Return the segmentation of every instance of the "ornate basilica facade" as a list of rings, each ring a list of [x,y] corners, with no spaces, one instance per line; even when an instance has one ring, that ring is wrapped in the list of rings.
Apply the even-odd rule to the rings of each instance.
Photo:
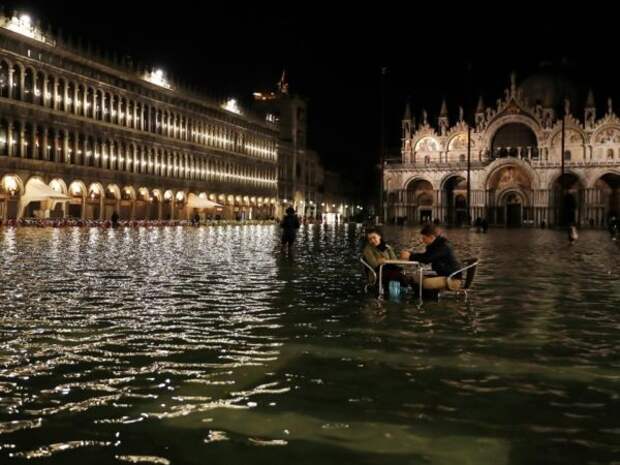
[[[511,226],[530,225],[560,225],[574,222],[581,225],[604,226],[609,217],[620,214],[620,119],[613,111],[611,99],[607,100],[606,113],[598,118],[592,91],[588,95],[582,119],[573,113],[568,99],[558,102],[559,92],[544,87],[553,87],[552,81],[538,81],[533,85],[517,85],[513,74],[510,86],[493,107],[486,107],[480,98],[475,115],[475,127],[468,128],[461,111],[457,122],[451,126],[445,101],[442,105],[436,128],[431,126],[424,111],[421,124],[416,127],[408,105],[402,124],[403,136],[400,162],[386,165],[384,171],[385,198],[384,221],[415,223],[437,220],[445,224],[464,224],[470,219],[487,218],[490,224]],[[467,206],[468,144],[469,148],[470,205]],[[562,171],[562,119],[564,119],[564,175]],[[563,117],[558,115],[558,106],[563,107]]]
[[[122,60],[43,32],[27,15],[0,16],[0,220],[26,216],[59,217],[69,216],[86,219],[107,219],[116,211],[125,219],[185,219],[197,213],[205,213],[213,201],[221,204],[216,213],[225,218],[264,218],[276,215],[278,131],[276,125],[257,115],[241,113],[233,100],[223,105],[167,79],[162,71],[144,69],[126,59]]]

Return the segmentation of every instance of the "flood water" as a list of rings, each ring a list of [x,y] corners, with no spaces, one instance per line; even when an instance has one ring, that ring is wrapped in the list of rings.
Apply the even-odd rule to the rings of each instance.
[[[293,256],[280,253],[276,226],[128,229],[0,229],[0,463],[5,464],[400,464],[604,464],[620,462],[620,247],[603,231],[584,231],[575,245],[569,246],[565,233],[547,230],[491,230],[485,235],[463,230],[447,231],[459,257],[476,256],[482,260],[469,303],[447,296],[418,308],[414,301],[382,302],[364,294],[359,258],[361,230],[358,226],[309,226],[301,230]],[[386,229],[387,237],[398,249],[418,241],[413,228]]]

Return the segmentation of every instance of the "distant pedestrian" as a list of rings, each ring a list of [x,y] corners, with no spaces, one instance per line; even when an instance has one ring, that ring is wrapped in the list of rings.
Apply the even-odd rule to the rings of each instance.
[[[476,230],[478,233],[482,232],[482,219],[481,217],[477,217],[474,223],[474,226]]]
[[[615,216],[611,216],[608,222],[608,229],[612,240],[616,240],[617,235],[619,226],[618,221]]]
[[[299,219],[295,213],[295,211],[292,207],[288,207],[286,211],[286,215],[281,222],[280,225],[283,230],[282,239],[282,246],[286,246],[290,249],[296,239],[296,235],[297,231],[300,227],[300,223]]]
[[[113,228],[119,227],[118,226],[120,217],[119,215],[115,210],[111,216],[111,223]]]
[[[578,237],[578,233],[577,228],[575,224],[571,224],[569,227],[568,232],[568,237],[569,243],[573,244],[573,243],[577,241]]]

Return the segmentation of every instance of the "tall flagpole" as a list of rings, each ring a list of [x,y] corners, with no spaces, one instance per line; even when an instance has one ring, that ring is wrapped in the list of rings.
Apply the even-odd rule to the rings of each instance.
[[[473,124],[475,124],[475,111],[471,111],[471,118],[466,118],[468,127],[467,140],[467,169],[466,192],[467,197],[466,202],[467,214],[466,219],[469,227],[471,224],[471,129]],[[472,64],[468,62],[467,87],[466,91],[467,93],[466,98],[468,112],[472,110],[472,104],[473,100],[471,97],[472,78],[471,80]]]
[[[379,222],[385,222],[384,205],[384,174],[385,152],[385,78],[387,71],[387,67],[381,67],[381,87],[380,125],[381,123],[380,132],[380,138],[379,171],[380,178],[379,183],[379,202],[377,215],[380,220]]]
[[[565,181],[564,177],[565,171],[565,126],[566,112],[563,112],[561,124],[561,166],[560,185],[561,189],[560,208],[559,212],[560,216],[560,220],[565,220],[566,215],[565,196]]]
[[[469,225],[471,225],[471,183],[470,179],[471,169],[471,126],[468,122],[467,145],[467,187],[466,185],[467,191],[467,215],[466,219]]]

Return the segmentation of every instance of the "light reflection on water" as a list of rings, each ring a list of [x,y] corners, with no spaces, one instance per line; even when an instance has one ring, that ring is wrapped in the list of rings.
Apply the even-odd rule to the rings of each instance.
[[[617,419],[620,391],[619,249],[603,232],[583,232],[577,244],[569,247],[562,232],[528,230],[514,231],[492,230],[487,236],[462,230],[448,231],[460,256],[475,255],[483,260],[470,303],[447,297],[418,309],[412,303],[381,302],[363,295],[359,263],[360,229],[354,226],[311,226],[302,230],[293,255],[281,254],[275,226],[228,227],[99,230],[95,229],[0,229],[0,300],[0,462],[111,463],[403,463],[461,464],[608,463],[620,455],[620,430]],[[414,229],[387,229],[388,238],[398,247],[414,243]]]

